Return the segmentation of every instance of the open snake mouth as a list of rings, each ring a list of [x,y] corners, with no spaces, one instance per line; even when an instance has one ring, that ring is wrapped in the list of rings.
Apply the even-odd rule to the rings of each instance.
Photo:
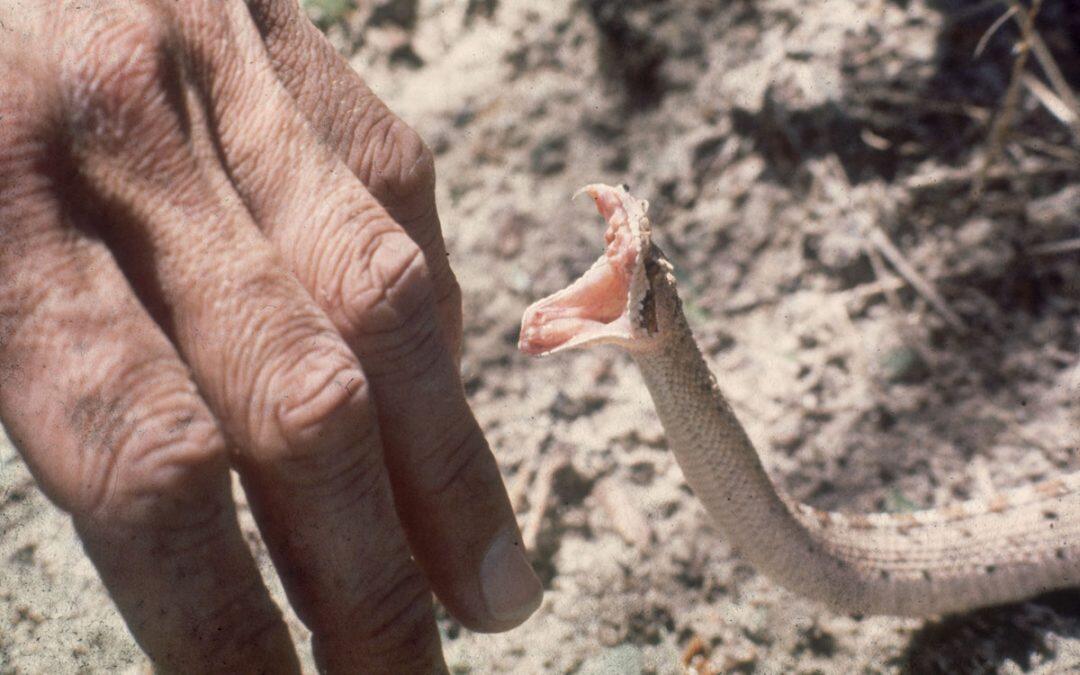
[[[592,197],[600,213],[608,223],[605,251],[587,272],[569,286],[531,305],[524,313],[518,349],[532,355],[543,355],[567,349],[602,343],[628,343],[648,332],[644,309],[650,291],[645,267],[650,245],[650,226],[646,214],[648,202],[633,198],[623,186],[616,187],[592,183],[578,191]]]

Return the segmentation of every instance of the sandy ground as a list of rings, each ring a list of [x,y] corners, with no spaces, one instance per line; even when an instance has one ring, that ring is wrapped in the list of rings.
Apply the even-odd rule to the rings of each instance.
[[[726,392],[780,484],[815,507],[843,510],[906,510],[976,496],[1079,468],[1080,253],[1044,246],[1080,236],[1080,144],[1031,86],[1021,86],[1009,133],[997,145],[989,140],[1010,79],[1017,26],[1008,21],[975,57],[977,43],[1002,10],[988,3],[863,0],[662,1],[386,0],[326,22],[331,36],[381,95],[426,138],[438,156],[439,203],[455,268],[466,291],[465,381],[471,401],[495,449],[547,593],[543,606],[523,628],[499,636],[475,635],[441,615],[446,653],[454,672],[676,673],[681,672],[1061,672],[1080,668],[1080,592],[1064,591],[1014,606],[928,621],[838,615],[775,586],[732,552],[683,484],[638,375],[624,355],[604,350],[531,361],[516,352],[517,326],[523,307],[583,272],[599,252],[602,225],[589,207],[568,197],[587,181],[625,182],[651,202],[655,236],[678,269],[691,320]],[[68,520],[42,497],[9,443],[0,444],[0,673],[138,670],[142,659],[82,553]],[[1070,0],[1046,0],[1038,27],[1069,82],[1080,89],[1080,20]],[[885,238],[940,298],[916,290],[879,243]],[[272,589],[281,594],[245,506],[240,516]]]

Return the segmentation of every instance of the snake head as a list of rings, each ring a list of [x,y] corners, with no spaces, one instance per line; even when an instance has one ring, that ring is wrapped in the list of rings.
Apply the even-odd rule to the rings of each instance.
[[[589,270],[567,287],[531,305],[524,313],[518,349],[530,355],[544,355],[564,350],[607,343],[633,350],[648,342],[655,332],[655,321],[650,278],[658,260],[650,240],[651,232],[647,216],[648,202],[632,197],[624,186],[615,187],[602,184],[589,184],[577,192],[591,196],[608,225],[605,235],[606,249]]]

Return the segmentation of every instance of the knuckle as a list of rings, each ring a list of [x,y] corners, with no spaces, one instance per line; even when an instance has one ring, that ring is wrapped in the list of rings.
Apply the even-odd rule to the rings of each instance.
[[[224,443],[216,442],[211,445],[188,438],[172,438],[172,432],[130,433],[123,447],[112,458],[107,471],[98,472],[99,479],[86,482],[94,491],[71,511],[87,514],[92,521],[114,525],[148,526],[153,525],[176,527],[176,523],[192,517],[192,507],[202,510],[211,467],[218,465],[224,472],[224,465],[217,462],[224,451]],[[177,425],[175,415],[168,421]]]
[[[367,381],[356,360],[338,336],[324,331],[319,334],[294,336],[281,345],[277,354],[268,361],[267,374],[254,400],[262,400],[262,406],[253,406],[253,428],[258,429],[262,420],[273,421],[272,428],[264,424],[254,437],[264,459],[272,461],[330,460],[355,447],[357,440],[372,435],[376,427],[371,414]]]
[[[385,203],[395,218],[410,220],[420,214],[399,213],[405,203],[424,202],[416,197],[422,197],[433,204],[435,177],[434,155],[416,131],[380,104],[371,111],[374,118],[366,131],[363,145],[365,149],[363,165],[368,169],[364,172],[369,177],[368,188]]]
[[[346,272],[337,302],[350,328],[367,333],[399,332],[422,310],[433,302],[430,276],[422,251],[405,233],[395,227],[372,233],[359,243],[354,255],[348,257]]]
[[[96,523],[183,527],[184,522],[200,519],[205,512],[207,490],[220,486],[226,472],[224,438],[187,380],[175,377],[180,369],[175,361],[156,358],[116,374],[110,394],[101,391],[79,399],[69,412],[69,422],[84,444],[79,484],[69,508]]]
[[[145,3],[132,4],[124,3],[122,7],[114,6],[91,13],[85,25],[71,28],[79,37],[75,46],[77,53],[64,59],[65,83],[73,128],[85,134],[118,141],[147,126],[161,124],[169,93],[167,83],[175,80],[176,66],[174,45],[176,41],[171,24],[163,13],[151,10]]]
[[[403,367],[414,373],[426,371],[438,355],[438,330],[435,308],[435,295],[430,272],[421,249],[402,231],[394,229],[374,236],[366,246],[359,262],[352,265],[347,270],[338,301],[343,322],[343,332],[366,366],[370,376],[382,375],[390,367],[399,373]]]
[[[435,172],[434,155],[416,131],[399,120],[394,133],[399,165],[397,180],[398,196],[402,198],[411,198],[417,195],[432,192],[435,184]]]

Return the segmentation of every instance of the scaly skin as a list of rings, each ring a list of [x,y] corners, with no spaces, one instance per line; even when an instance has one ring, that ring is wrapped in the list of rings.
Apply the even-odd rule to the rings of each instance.
[[[624,189],[594,184],[585,188],[609,222],[608,250],[586,276],[566,289],[531,306],[523,319],[521,349],[537,355],[602,343],[618,344],[633,356],[648,388],[672,449],[691,488],[737,550],[765,574],[797,593],[822,601],[835,610],[873,614],[928,616],[1017,601],[1054,589],[1080,585],[1080,473],[1069,474],[983,500],[972,500],[914,513],[843,514],[816,510],[789,497],[768,478],[757,452],[721,392],[696,343],[682,310],[670,264],[651,242],[645,202],[634,199]],[[613,318],[612,304],[622,304],[622,312]],[[631,280],[647,279],[644,292]]]

